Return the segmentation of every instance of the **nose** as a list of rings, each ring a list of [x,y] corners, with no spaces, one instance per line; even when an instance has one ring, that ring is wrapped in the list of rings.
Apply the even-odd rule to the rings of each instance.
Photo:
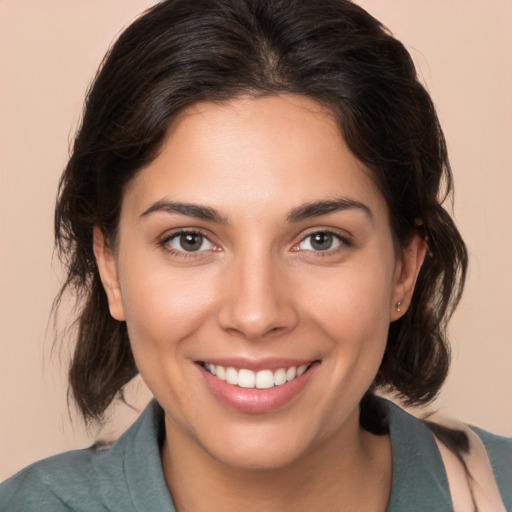
[[[287,279],[285,270],[273,261],[271,256],[241,255],[229,271],[224,282],[225,291],[222,302],[218,311],[218,320],[221,328],[254,341],[262,340],[272,334],[283,333],[290,331],[297,325],[299,318],[297,310],[294,306],[293,295]]]

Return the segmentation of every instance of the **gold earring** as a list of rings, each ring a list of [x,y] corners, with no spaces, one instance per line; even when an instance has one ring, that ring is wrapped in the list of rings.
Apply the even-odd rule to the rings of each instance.
[[[398,301],[396,304],[396,306],[397,312],[401,312],[401,301]]]

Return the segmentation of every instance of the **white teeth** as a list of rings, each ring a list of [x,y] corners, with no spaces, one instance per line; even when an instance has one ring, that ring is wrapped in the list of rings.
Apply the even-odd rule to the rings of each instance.
[[[286,374],[286,380],[288,381],[293,380],[296,376],[296,369],[295,367],[291,367],[287,369]]]
[[[261,389],[266,389],[270,388],[274,386],[274,373],[270,370],[261,370],[256,375],[256,388]]]
[[[211,372],[212,374],[217,376],[220,380],[226,380],[225,370],[224,367],[223,367],[219,365],[210,365],[214,367],[215,367],[215,373]]]
[[[246,388],[254,388],[255,386],[255,376],[254,372],[251,371],[246,369],[241,369],[238,373],[238,386]]]
[[[226,382],[233,385],[237,385],[238,381],[238,373],[236,369],[232,367],[228,367],[226,370]]]
[[[309,368],[310,364],[302,365],[298,367],[281,368],[275,371],[269,370],[263,370],[256,372],[246,369],[242,369],[238,370],[233,367],[225,367],[208,363],[204,363],[204,368],[219,379],[227,382],[233,385],[237,385],[243,388],[269,389],[275,386],[279,386],[300,376]]]
[[[308,367],[308,365],[303,365],[297,368],[297,374],[296,372],[297,377],[302,375],[306,370]]]
[[[282,368],[283,369],[278,369],[274,374],[274,384],[277,386],[283,384],[287,381],[286,374],[286,370]]]

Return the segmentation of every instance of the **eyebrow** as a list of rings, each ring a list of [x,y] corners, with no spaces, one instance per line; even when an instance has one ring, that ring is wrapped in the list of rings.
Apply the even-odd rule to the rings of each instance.
[[[210,207],[192,203],[187,203],[164,200],[159,200],[151,205],[148,209],[143,212],[140,217],[146,216],[154,212],[161,211],[169,213],[178,213],[183,215],[221,224],[227,224],[228,222],[227,218],[222,215],[216,210]]]
[[[374,215],[368,206],[359,201],[348,198],[334,198],[336,199],[318,201],[304,204],[294,209],[289,212],[286,219],[288,223],[295,223],[303,220],[341,211],[352,210],[359,210],[365,213],[372,222],[374,219]],[[146,210],[142,213],[140,217],[144,217],[154,212],[161,211],[169,213],[176,213],[195,218],[221,224],[229,224],[228,218],[213,208],[193,203],[177,202],[164,199],[154,203]]]
[[[348,198],[335,198],[330,200],[326,200],[309,203],[300,206],[294,209],[288,214],[287,219],[288,223],[292,223],[311,218],[337,212],[349,210],[359,210],[365,213],[373,223],[374,215],[368,206],[359,201]]]

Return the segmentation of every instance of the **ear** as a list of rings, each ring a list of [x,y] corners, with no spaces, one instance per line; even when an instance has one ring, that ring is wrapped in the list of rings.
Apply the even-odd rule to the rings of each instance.
[[[418,275],[424,260],[427,248],[427,240],[419,233],[415,233],[407,245],[403,248],[401,256],[397,260],[395,271],[392,298],[390,318],[391,322],[401,317],[407,310],[410,304]]]
[[[109,246],[106,241],[105,236],[101,229],[97,225],[93,229],[93,249],[101,280],[108,299],[110,313],[113,318],[119,321],[125,321],[125,316],[122,301],[121,290],[119,284],[117,272],[117,268],[114,251]]]

